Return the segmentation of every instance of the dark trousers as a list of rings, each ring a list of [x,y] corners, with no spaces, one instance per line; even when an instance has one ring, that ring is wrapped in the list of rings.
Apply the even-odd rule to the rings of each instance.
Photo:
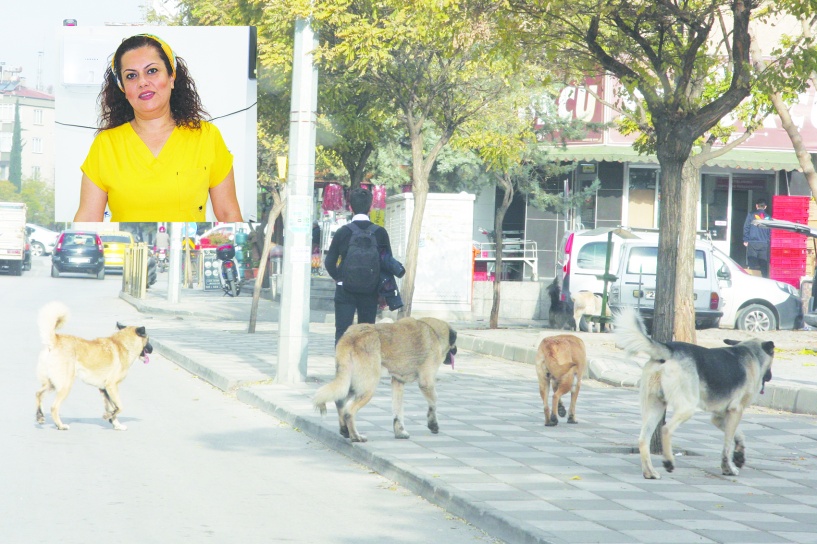
[[[765,242],[760,242],[750,241],[748,244],[746,253],[747,257],[747,268],[759,270],[764,278],[769,278],[769,268],[770,254],[769,245]]]
[[[356,294],[345,291],[342,285],[337,285],[334,299],[335,311],[335,323],[336,327],[335,340],[336,345],[341,337],[352,324],[357,311],[358,323],[375,323],[378,306],[378,297],[377,293],[367,294]]]

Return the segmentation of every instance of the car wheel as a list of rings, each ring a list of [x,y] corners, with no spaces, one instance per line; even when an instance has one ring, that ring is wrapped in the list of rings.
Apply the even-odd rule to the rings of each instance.
[[[44,254],[45,252],[45,248],[42,243],[37,242],[33,242],[30,247],[31,255],[34,256],[40,256]]]
[[[105,276],[105,269],[103,268],[99,270],[100,271],[96,274],[96,278],[99,280],[104,280]]]
[[[17,261],[11,264],[10,270],[11,274],[17,276],[21,276],[23,271],[23,262],[21,261]]]
[[[56,265],[52,264],[51,271],[51,277],[56,278],[58,278],[60,273]]]
[[[777,329],[777,322],[774,314],[768,307],[758,304],[752,304],[743,309],[739,312],[736,325],[738,329],[756,332],[764,332]]]

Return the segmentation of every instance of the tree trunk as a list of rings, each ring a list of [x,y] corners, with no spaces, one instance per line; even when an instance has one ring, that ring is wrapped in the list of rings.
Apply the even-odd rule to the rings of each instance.
[[[495,275],[493,283],[493,302],[490,317],[489,327],[492,329],[498,328],[498,324],[500,305],[500,285],[503,269],[502,253],[503,249],[503,228],[504,218],[507,211],[513,198],[514,192],[513,186],[507,173],[503,173],[502,175],[498,176],[498,180],[504,192],[502,202],[495,215],[495,251],[496,255],[495,270]]]
[[[255,279],[249,324],[248,329],[248,333],[254,333],[256,329],[257,312],[263,280],[266,273],[266,268],[271,248],[271,242],[276,220],[286,204],[286,197],[282,197],[279,191],[273,190],[272,194],[274,203],[269,212],[267,220],[267,232],[264,241],[264,246],[259,264],[258,273]]]
[[[691,158],[684,164],[681,183],[679,204],[673,208],[677,208],[679,229],[678,248],[674,296],[674,310],[675,314],[673,340],[694,343],[696,339],[695,324],[694,291],[694,265],[697,211],[697,202],[699,191],[700,170]]]
[[[674,308],[677,268],[674,264],[678,262],[679,253],[681,186],[683,159],[674,159],[661,161],[659,219],[659,238],[658,259],[660,272],[656,277],[656,297],[652,333],[652,337],[659,342],[667,342],[673,339],[675,316]]]

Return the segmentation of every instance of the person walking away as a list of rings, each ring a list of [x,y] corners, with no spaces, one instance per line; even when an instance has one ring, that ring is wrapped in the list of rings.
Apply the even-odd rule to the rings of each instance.
[[[761,198],[755,202],[755,210],[748,213],[744,224],[743,235],[744,246],[747,248],[747,268],[757,270],[759,270],[764,278],[769,278],[770,245],[771,229],[757,226],[751,223],[756,220],[768,220],[772,218],[766,212],[767,203],[765,199]]]
[[[387,231],[370,221],[368,215],[372,202],[372,192],[359,188],[351,191],[349,201],[354,215],[351,222],[339,228],[334,235],[325,259],[325,267],[330,276],[336,281],[335,303],[335,345],[352,324],[357,312],[357,323],[374,323],[378,308],[381,250],[392,254]]]

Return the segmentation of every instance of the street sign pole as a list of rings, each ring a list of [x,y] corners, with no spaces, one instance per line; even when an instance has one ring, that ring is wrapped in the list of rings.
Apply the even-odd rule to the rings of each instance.
[[[291,384],[306,381],[310,303],[311,231],[312,206],[314,185],[317,91],[318,74],[311,53],[319,44],[308,20],[298,19],[295,26],[295,32],[289,146],[289,164],[286,190],[287,200],[284,225],[283,282],[278,330],[278,362],[276,382]]]

